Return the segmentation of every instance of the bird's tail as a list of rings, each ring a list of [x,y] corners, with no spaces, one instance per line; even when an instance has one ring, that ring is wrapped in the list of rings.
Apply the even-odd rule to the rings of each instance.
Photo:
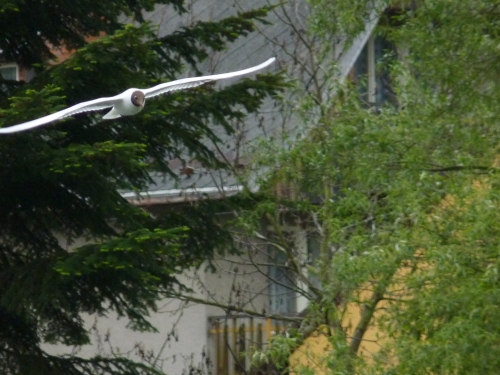
[[[106,120],[113,119],[121,117],[121,114],[117,111],[116,111],[114,107],[106,114],[102,118]]]

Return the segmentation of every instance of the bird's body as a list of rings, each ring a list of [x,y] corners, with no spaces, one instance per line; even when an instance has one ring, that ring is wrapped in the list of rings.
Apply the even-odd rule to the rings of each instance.
[[[0,128],[0,134],[12,133],[26,130],[53,122],[75,114],[83,112],[94,111],[110,108],[111,109],[102,119],[114,119],[123,116],[130,116],[139,113],[144,107],[146,99],[170,92],[195,87],[208,82],[235,77],[251,73],[264,68],[274,62],[275,58],[271,58],[265,62],[254,67],[234,72],[208,76],[187,78],[167,83],[163,83],[148,89],[143,89],[131,88],[116,96],[97,99],[81,103],[47,116],[20,124],[4,128]]]
[[[118,118],[122,116],[129,116],[134,115],[138,113],[144,108],[145,102],[145,96],[143,91],[135,88],[132,88],[127,90],[121,94],[115,97],[115,103],[112,109],[107,114],[103,116],[103,119],[111,119]]]

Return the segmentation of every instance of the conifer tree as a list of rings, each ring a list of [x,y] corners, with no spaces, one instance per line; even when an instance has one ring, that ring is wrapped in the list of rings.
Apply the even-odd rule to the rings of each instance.
[[[210,125],[231,131],[231,121],[257,110],[263,99],[281,88],[280,80],[272,75],[262,75],[256,80],[242,79],[236,84],[218,91],[208,86],[159,98],[149,102],[147,109],[138,116],[100,123],[100,115],[83,114],[63,122],[21,133],[2,136],[0,142],[0,373],[7,374],[152,374],[158,371],[125,358],[85,358],[50,355],[42,349],[44,343],[78,346],[89,343],[89,337],[83,326],[82,313],[102,314],[111,311],[129,319],[131,327],[140,330],[155,330],[146,319],[148,309],[154,310],[156,301],[181,288],[175,275],[212,257],[216,242],[225,238],[221,230],[201,208],[169,215],[153,217],[124,199],[118,191],[147,190],[151,171],[174,175],[165,161],[185,154],[211,168],[223,166],[204,140],[219,141]],[[194,67],[208,56],[209,51],[222,51],[228,43],[251,32],[256,21],[265,17],[268,9],[256,9],[215,23],[201,22],[161,37],[157,36],[154,26],[144,22],[143,12],[152,10],[155,4],[153,0],[52,1],[36,0],[32,1],[8,0],[0,3],[0,56],[3,61],[14,62],[23,68],[36,70],[36,75],[29,83],[2,80],[0,90],[0,127],[6,127],[37,118],[82,101],[116,94],[130,87],[146,87],[177,78],[187,64]],[[53,48],[65,48],[75,52],[64,62],[49,63]],[[163,0],[156,2],[170,5],[172,12],[184,13],[182,0]],[[124,16],[135,22],[125,26],[120,21]]]

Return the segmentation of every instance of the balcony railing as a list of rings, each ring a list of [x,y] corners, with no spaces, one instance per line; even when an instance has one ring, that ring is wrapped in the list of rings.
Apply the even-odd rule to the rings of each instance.
[[[252,356],[256,350],[260,350],[264,349],[271,337],[285,330],[288,323],[281,321],[268,318],[262,318],[243,315],[236,315],[232,316],[222,316],[209,318],[211,328],[209,332],[211,345],[212,348],[211,355],[215,369],[215,375],[233,375],[242,374],[249,370]]]

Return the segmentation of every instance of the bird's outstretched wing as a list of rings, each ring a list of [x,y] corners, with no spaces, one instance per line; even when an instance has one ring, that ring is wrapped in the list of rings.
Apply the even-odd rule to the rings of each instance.
[[[26,130],[46,124],[82,112],[95,111],[107,108],[113,107],[119,100],[123,99],[123,93],[113,97],[107,97],[84,102],[63,110],[41,118],[5,128],[0,128],[0,134],[7,134]],[[254,67],[234,72],[208,76],[188,78],[161,84],[151,88],[142,90],[147,98],[153,97],[168,92],[198,86],[207,82],[235,77],[251,73],[260,70],[274,62],[276,58],[271,58],[265,62]]]
[[[113,107],[118,99],[119,95],[114,97],[106,97],[85,102],[77,104],[71,107],[43,117],[20,124],[4,128],[0,128],[0,134],[7,134],[26,130],[46,124],[78,113],[91,111],[95,111],[107,108]]]
[[[173,91],[195,87],[203,84],[212,81],[230,78],[248,74],[263,69],[275,61],[274,56],[263,63],[248,69],[233,72],[214,75],[197,77],[187,78],[161,84],[148,89],[141,89],[144,93],[146,98],[149,98]]]

